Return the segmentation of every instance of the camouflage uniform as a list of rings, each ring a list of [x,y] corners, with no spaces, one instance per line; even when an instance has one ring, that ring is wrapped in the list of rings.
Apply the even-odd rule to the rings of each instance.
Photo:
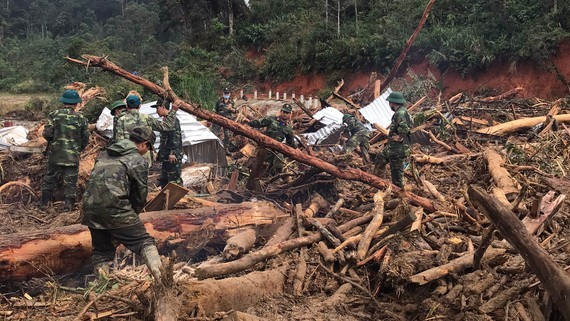
[[[294,138],[292,128],[286,122],[275,116],[269,116],[261,119],[250,121],[249,126],[256,128],[266,127],[265,135],[266,135],[280,142],[286,141],[287,145],[296,148],[298,147]],[[284,158],[282,154],[271,151],[268,152],[266,160],[269,164],[269,175],[274,175],[278,174],[282,171]]]
[[[58,185],[58,176],[63,175],[64,195],[66,202],[74,203],[76,196],[76,188],[78,173],[80,154],[88,144],[89,136],[87,122],[83,116],[75,111],[70,107],[63,107],[52,112],[48,116],[48,122],[45,126],[43,136],[48,142],[48,171],[41,188],[44,195],[51,195]]]
[[[411,117],[406,108],[402,104],[393,115],[389,129],[388,141],[387,145],[377,156],[375,160],[375,174],[378,174],[379,170],[385,167],[386,164],[390,163],[392,183],[402,188],[404,187],[404,163],[411,153],[411,145],[410,138],[411,130],[413,126]],[[391,138],[397,135],[401,136],[401,141],[396,141]]]
[[[227,106],[233,104],[230,100],[227,104],[222,97],[216,103],[215,109],[216,113],[222,116],[231,120],[234,120],[233,112]],[[213,123],[211,127],[212,132],[217,136],[219,136],[222,129],[224,134],[223,141],[224,148],[227,150],[229,147],[230,142],[229,138],[230,136],[230,132],[227,128],[223,128],[223,127],[215,123]]]
[[[369,163],[369,159],[368,155],[370,147],[369,140],[369,131],[359,120],[352,116],[343,117],[343,121],[346,125],[345,132],[349,132],[350,137],[345,146],[346,153],[351,153],[359,145],[365,163]]]
[[[117,240],[138,255],[145,246],[154,244],[154,239],[148,234],[144,225],[138,215],[142,210],[146,202],[147,192],[148,164],[145,158],[139,154],[135,143],[129,140],[122,140],[110,146],[99,156],[90,177],[87,188],[83,196],[83,215],[82,224],[87,225],[91,231],[93,250],[92,260],[95,265],[100,263],[113,261],[115,254],[116,246],[113,241]]]
[[[160,144],[157,159],[162,162],[162,169],[160,179],[160,183],[161,187],[166,186],[169,182],[173,182],[182,186],[181,172],[181,168],[183,153],[181,128],[179,120],[175,119],[175,131],[160,131]],[[169,161],[169,155],[175,155],[177,160],[174,164]]]
[[[123,112],[122,115],[117,119],[117,123],[113,135],[113,141],[117,142],[124,139],[128,139],[130,134],[135,127],[148,127],[155,131],[171,131],[175,130],[176,111],[171,110],[162,122],[149,115],[139,113],[139,109],[134,109]]]

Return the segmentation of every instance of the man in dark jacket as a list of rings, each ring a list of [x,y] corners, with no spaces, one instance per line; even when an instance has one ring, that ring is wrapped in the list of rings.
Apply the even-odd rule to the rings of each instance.
[[[145,206],[147,194],[148,162],[142,155],[151,150],[155,140],[155,133],[147,127],[134,128],[128,140],[121,140],[110,146],[99,157],[91,174],[86,191],[83,196],[83,215],[82,224],[88,226],[91,234],[93,250],[92,259],[96,273],[103,271],[107,272],[115,254],[117,242],[122,244],[135,253],[141,255],[155,279],[159,280],[161,274],[160,270],[161,262],[153,237],[150,236],[138,215]]]
[[[177,117],[175,120],[175,131],[160,131],[160,142],[157,160],[162,162],[162,169],[160,179],[160,185],[162,189],[170,182],[172,182],[180,185],[184,184],[181,178],[181,169],[183,153],[181,129],[180,122]],[[171,107],[170,102],[159,99],[156,104],[152,105],[151,107],[155,108],[158,115],[164,118],[168,114]]]
[[[45,126],[43,136],[48,142],[48,170],[41,188],[42,192],[41,206],[46,207],[52,198],[54,190],[57,188],[59,175],[63,178],[65,209],[69,211],[72,210],[76,199],[76,187],[77,183],[80,154],[88,144],[89,136],[87,122],[83,116],[75,111],[74,108],[83,101],[76,90],[66,90],[59,99],[63,106],[48,115],[48,122]]]

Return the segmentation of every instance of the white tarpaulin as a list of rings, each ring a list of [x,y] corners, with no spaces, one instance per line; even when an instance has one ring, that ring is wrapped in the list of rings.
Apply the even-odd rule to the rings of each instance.
[[[27,137],[28,131],[25,127],[21,126],[14,126],[10,127],[0,128],[0,149],[2,150],[6,149],[11,146],[18,146],[28,141]]]
[[[362,115],[368,122],[372,124],[377,123],[386,128],[390,127],[391,119],[394,113],[390,108],[389,103],[386,99],[393,89],[389,88],[380,96],[376,99],[370,104],[358,110]]]
[[[194,116],[182,110],[178,110],[176,115],[180,122],[182,134],[182,138],[183,146],[194,145],[207,141],[217,140],[221,144],[217,136],[212,133],[209,129],[199,122],[197,120]],[[113,117],[110,113],[109,109],[105,108],[101,114],[96,124],[97,129],[107,137],[111,137],[113,132]],[[143,104],[142,104],[139,110],[140,113],[150,115],[155,118],[159,119],[160,118],[156,112],[156,108],[149,107],[157,102],[155,101]],[[158,139],[154,147],[158,147],[159,139]],[[158,138],[160,133],[156,132]]]

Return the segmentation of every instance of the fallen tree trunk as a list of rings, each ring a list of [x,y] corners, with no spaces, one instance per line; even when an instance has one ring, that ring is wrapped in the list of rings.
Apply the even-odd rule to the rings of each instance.
[[[170,249],[169,240],[185,238],[182,242],[174,242],[177,248],[185,247],[185,252],[196,254],[199,250],[210,242],[223,243],[223,238],[228,230],[243,227],[255,228],[260,236],[268,237],[273,234],[276,227],[275,222],[290,216],[268,202],[256,202],[225,205],[197,209],[160,211],[144,213],[140,215],[149,233],[156,238],[160,249]],[[76,224],[56,229],[29,233],[18,233],[0,236],[0,280],[19,280],[31,277],[49,275],[53,273],[69,273],[90,262],[92,248],[90,234],[86,226]]]
[[[475,132],[479,133],[500,136],[506,135],[521,129],[526,129],[531,128],[537,125],[546,121],[547,117],[545,116],[540,116],[538,117],[524,118],[508,122],[493,126],[480,129]],[[556,120],[560,123],[566,122],[570,122],[570,114],[564,114],[551,117]]]
[[[376,176],[354,168],[341,169],[314,156],[309,155],[297,149],[290,147],[271,138],[249,127],[204,109],[197,105],[183,101],[174,93],[168,84],[168,79],[166,76],[164,81],[166,89],[139,76],[137,76],[119,67],[103,57],[99,57],[90,55],[82,55],[86,62],[70,58],[67,58],[68,61],[80,64],[86,66],[96,66],[140,85],[157,95],[163,98],[171,101],[182,110],[199,117],[217,124],[230,130],[235,133],[246,137],[255,141],[262,146],[279,152],[293,159],[303,163],[317,168],[334,176],[342,179],[359,181],[377,188],[383,189],[389,186],[396,192],[407,198],[412,204],[423,207],[429,212],[433,212],[436,210],[433,204],[430,200],[406,191]]]
[[[400,66],[405,58],[413,43],[423,27],[436,0],[430,0],[425,9],[419,23],[415,30],[411,36],[407,41],[404,49],[400,54],[385,80],[381,84],[380,92],[387,88],[390,83],[395,76]]]
[[[216,312],[223,312],[231,310],[244,311],[249,307],[253,306],[270,296],[283,293],[285,284],[286,274],[286,267],[281,267],[277,269],[260,272],[253,272],[240,277],[228,278],[217,280],[210,279],[201,281],[190,281],[183,284],[178,299],[182,303],[181,308],[185,311],[181,311],[180,315],[187,316],[209,317],[213,316]]]
[[[559,310],[566,320],[570,321],[570,277],[552,258],[548,253],[537,241],[534,237],[528,233],[525,227],[512,211],[507,208],[496,199],[492,197],[479,187],[469,186],[468,193],[471,199],[484,213],[500,232],[503,237],[522,255],[528,265],[537,276],[553,299]]]
[[[502,165],[505,161],[503,159],[501,155],[491,148],[487,148],[483,153],[484,157],[488,164],[488,170],[496,185],[499,188],[503,191],[508,200],[512,200],[519,194],[519,189],[516,182],[509,173]]]

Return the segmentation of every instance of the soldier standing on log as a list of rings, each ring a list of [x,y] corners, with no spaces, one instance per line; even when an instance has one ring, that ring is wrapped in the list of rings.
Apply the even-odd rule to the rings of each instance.
[[[385,167],[389,162],[391,170],[391,179],[393,184],[404,189],[404,163],[409,156],[411,151],[411,141],[410,136],[413,125],[411,117],[405,106],[406,101],[400,92],[392,92],[387,98],[391,109],[395,112],[392,117],[389,129],[388,140],[387,146],[376,156],[375,163],[374,174],[380,176],[384,171]]]
[[[152,150],[156,137],[153,131],[148,127],[134,128],[128,139],[121,140],[113,144],[99,156],[92,172],[85,192],[83,196],[83,215],[82,224],[87,225],[91,233],[93,252],[92,257],[95,273],[108,273],[110,265],[114,259],[117,242],[122,244],[135,253],[141,255],[155,279],[160,280],[161,274],[160,270],[161,262],[155,243],[154,238],[150,236],[138,215],[145,206],[148,190],[147,184],[149,164],[146,159],[142,156]]]
[[[181,170],[183,154],[182,137],[180,122],[176,117],[175,122],[175,131],[160,131],[160,143],[157,158],[158,161],[162,162],[161,176],[159,181],[162,189],[170,182],[182,185]],[[156,108],[157,114],[162,117],[166,117],[171,107],[170,101],[160,99],[151,107]]]
[[[89,137],[87,122],[83,116],[73,109],[83,101],[76,90],[66,90],[58,100],[64,105],[48,115],[48,122],[45,126],[43,136],[48,142],[48,170],[41,188],[42,190],[41,206],[45,208],[52,199],[53,193],[58,185],[58,179],[61,174],[64,187],[64,192],[65,210],[72,211],[76,198],[76,193],[80,153],[84,150],[88,143]]]

